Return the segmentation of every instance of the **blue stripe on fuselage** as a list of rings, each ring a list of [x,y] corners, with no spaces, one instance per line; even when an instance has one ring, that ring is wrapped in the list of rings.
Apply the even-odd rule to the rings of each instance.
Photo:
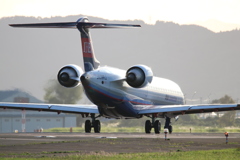
[[[151,102],[138,99],[129,99],[128,96],[125,95],[116,91],[111,90],[107,88],[99,86],[95,84],[92,83],[85,86],[85,90],[90,98],[94,101],[92,102],[96,104],[100,107],[99,109],[100,113],[105,114],[104,112],[114,112],[115,116],[118,117],[138,117],[137,112],[133,109],[133,105],[141,104],[142,105],[147,105],[152,104]],[[111,108],[111,110],[106,108],[106,106],[110,108]],[[120,115],[115,115],[118,114]]]
[[[98,86],[93,84],[89,84],[88,87],[89,87],[95,91],[102,94],[103,95],[109,98],[111,98],[111,101],[115,101],[119,102],[124,101],[132,103],[134,105],[151,105],[152,103],[153,102],[143,100],[142,98],[136,99],[137,98],[132,99],[126,98],[129,96],[125,96],[127,95],[131,95],[128,93],[124,93],[126,94],[124,95],[116,91],[111,90],[107,88],[105,90],[105,87],[98,87]],[[136,97],[135,95],[134,97]]]

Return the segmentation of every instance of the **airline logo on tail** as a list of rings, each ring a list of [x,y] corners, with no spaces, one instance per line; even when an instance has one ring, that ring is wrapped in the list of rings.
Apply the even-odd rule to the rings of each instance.
[[[82,47],[83,57],[86,58],[93,58],[93,53],[94,55],[92,47],[90,40],[90,38],[83,38],[81,39],[82,41]]]
[[[84,42],[84,46],[83,44],[84,48],[83,46],[83,52],[86,53],[92,53],[91,46],[92,45],[88,42]]]

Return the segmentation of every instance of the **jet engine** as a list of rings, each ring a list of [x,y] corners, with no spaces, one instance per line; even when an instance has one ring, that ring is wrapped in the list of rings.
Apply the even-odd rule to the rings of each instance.
[[[131,87],[138,88],[145,87],[147,84],[152,82],[153,74],[152,70],[148,66],[142,65],[137,65],[133,66],[127,70],[126,75],[126,81]]]
[[[67,65],[63,67],[62,67],[58,73],[57,77],[60,84],[65,87],[70,88],[72,88],[78,86],[80,83],[80,77],[83,73],[83,71],[80,67],[76,65],[70,64],[71,65]]]

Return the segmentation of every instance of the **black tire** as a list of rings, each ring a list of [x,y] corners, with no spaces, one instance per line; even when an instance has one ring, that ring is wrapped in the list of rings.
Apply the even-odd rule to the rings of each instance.
[[[100,133],[101,127],[101,125],[99,120],[95,120],[94,125],[94,132],[96,133]]]
[[[91,133],[91,124],[90,120],[86,120],[85,123],[85,132],[87,133]]]
[[[170,124],[168,128],[169,134],[171,134],[173,130],[173,128]]]
[[[154,128],[155,134],[160,134],[161,128],[161,124],[159,120],[156,120],[154,123]]]
[[[145,133],[149,134],[150,132],[151,134],[151,130],[152,126],[150,120],[146,120],[145,125]]]

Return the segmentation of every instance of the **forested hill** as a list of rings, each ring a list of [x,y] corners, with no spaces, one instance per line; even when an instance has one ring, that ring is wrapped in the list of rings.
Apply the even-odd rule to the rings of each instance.
[[[95,53],[97,58],[101,64],[126,69],[135,64],[145,64],[151,67],[155,76],[167,78],[172,80],[179,84],[187,98],[191,99],[194,92],[197,92],[194,98],[210,98],[218,98],[226,94],[230,95],[234,98],[238,98],[240,94],[240,77],[239,70],[240,48],[240,30],[235,30],[228,32],[215,33],[205,28],[194,25],[181,25],[170,22],[165,22],[159,21],[154,25],[148,25],[141,21],[110,21],[103,19],[93,17],[89,17],[89,21],[98,22],[141,24],[142,28],[138,29],[95,29],[91,30]],[[33,29],[13,28],[8,26],[8,24],[15,23],[63,22],[75,21],[82,16],[57,17],[42,19],[30,17],[13,17],[0,19],[0,71],[1,79],[0,90],[13,87],[22,88],[30,92],[42,100],[44,92],[43,89],[48,80],[55,77],[60,67],[66,64],[72,63],[77,64],[82,66],[82,61],[80,40],[78,31],[73,29]]]

